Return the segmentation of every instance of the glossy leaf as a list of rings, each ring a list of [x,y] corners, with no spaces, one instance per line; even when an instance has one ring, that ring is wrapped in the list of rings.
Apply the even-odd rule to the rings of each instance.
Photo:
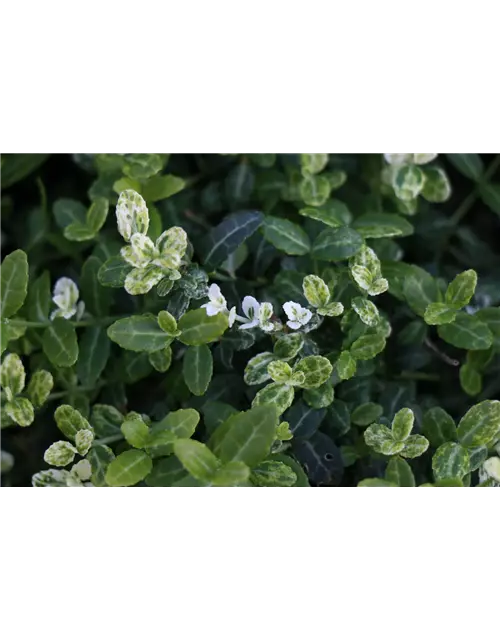
[[[440,480],[451,478],[457,478],[461,479],[469,471],[470,465],[469,455],[466,448],[459,444],[449,442],[440,446],[435,453],[432,459],[432,466],[435,479]]]
[[[0,297],[0,315],[2,319],[8,318],[14,315],[23,305],[27,294],[28,284],[28,262],[26,253],[19,249],[6,256],[2,262],[0,269],[1,284],[0,285],[1,292]]]
[[[79,352],[76,332],[74,327],[70,321],[58,316],[52,322],[50,326],[46,328],[43,334],[43,349],[45,354],[53,365],[60,367],[71,367],[77,360]]]
[[[105,479],[108,485],[118,487],[132,486],[143,480],[152,471],[152,460],[145,452],[133,449],[122,453],[109,463],[106,472]]]
[[[86,328],[80,341],[79,356],[76,368],[78,377],[83,385],[87,386],[91,386],[95,384],[101,375],[109,358],[111,345],[104,327],[95,326]]]
[[[348,227],[341,227],[334,229],[326,229],[319,234],[313,243],[311,250],[311,254],[314,259],[334,262],[347,259],[355,255],[359,250],[363,244],[363,240],[360,234],[356,231]]]
[[[198,396],[204,395],[212,378],[213,370],[213,361],[212,354],[209,348],[205,344],[197,346],[192,346],[188,348],[184,356],[183,363],[183,373],[185,382],[192,393]]]
[[[200,252],[202,263],[207,270],[211,270],[218,266],[230,255],[248,238],[259,228],[262,223],[264,218],[261,212],[255,211],[243,211],[231,215],[225,218],[218,226],[214,228],[203,242]]]
[[[463,416],[459,423],[457,430],[457,436],[459,441],[463,446],[470,447],[474,447],[482,445],[487,445],[495,438],[500,435],[500,401],[496,400],[485,400],[474,406]]]
[[[482,350],[487,349],[492,345],[493,337],[488,325],[475,316],[460,312],[453,322],[439,326],[438,331],[439,336],[446,342],[458,348],[473,350]]]
[[[274,246],[289,255],[304,255],[309,253],[311,247],[309,238],[303,229],[296,224],[286,219],[272,216],[266,216],[263,227],[264,237]]]
[[[182,332],[178,339],[186,345],[196,346],[212,342],[218,338],[225,332],[228,327],[228,323],[227,316],[221,313],[214,316],[208,316],[203,308],[186,312],[178,322],[178,329]]]
[[[108,328],[107,334],[110,339],[120,345],[123,349],[127,349],[133,351],[144,351],[150,353],[167,347],[171,341],[169,335],[164,332],[159,325],[155,317],[147,315],[141,316],[132,316],[118,320]]]
[[[251,468],[259,464],[268,454],[275,436],[277,421],[277,410],[272,406],[264,405],[255,407],[245,412],[241,412],[231,417],[214,431],[210,442],[213,453],[225,463],[239,461],[243,462]]]

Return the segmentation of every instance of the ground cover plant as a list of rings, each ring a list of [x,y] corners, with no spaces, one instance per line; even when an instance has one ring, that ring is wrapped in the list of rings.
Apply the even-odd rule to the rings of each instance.
[[[384,486],[500,486],[500,156],[417,154],[235,154],[201,155],[135,154],[76,154],[71,156],[7,155],[2,157],[1,376],[2,484],[67,487],[144,486]]]

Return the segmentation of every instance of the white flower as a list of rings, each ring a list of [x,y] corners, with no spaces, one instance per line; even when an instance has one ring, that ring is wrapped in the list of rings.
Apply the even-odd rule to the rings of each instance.
[[[221,312],[227,313],[227,305],[225,297],[222,294],[219,286],[214,283],[209,288],[208,292],[209,302],[201,306],[205,308],[208,316],[214,316]]]
[[[68,319],[72,317],[76,314],[78,319],[83,315],[84,309],[84,302],[77,303],[79,295],[79,291],[77,286],[70,278],[62,277],[55,284],[53,292],[53,301],[58,308],[52,312],[50,318],[51,320],[57,317],[62,317]]]
[[[236,317],[236,308],[234,305],[229,312],[228,317],[228,325],[230,329],[233,325],[235,321]]]
[[[302,326],[306,325],[312,317],[312,313],[307,309],[303,307],[299,304],[292,301],[288,301],[282,306],[288,318],[287,324],[290,328],[294,329],[298,329]]]
[[[250,329],[259,326],[259,316],[260,304],[254,297],[250,296],[246,296],[243,300],[242,305],[243,312],[246,316],[243,320],[249,320],[240,326],[240,329]]]

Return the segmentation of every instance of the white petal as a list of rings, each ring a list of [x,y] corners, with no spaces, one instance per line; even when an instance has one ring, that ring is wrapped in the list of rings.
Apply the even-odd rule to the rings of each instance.
[[[300,318],[300,322],[304,325],[308,323],[312,317],[312,314],[310,310],[305,308],[302,308]]]
[[[245,296],[242,303],[242,308],[244,313],[248,318],[252,320],[258,316],[260,305],[258,301],[254,297],[250,296]]]
[[[201,307],[206,309],[207,316],[214,316],[218,314],[221,310],[220,307],[209,302],[204,305]]]
[[[239,329],[251,329],[257,326],[258,326],[258,318],[256,318],[250,322],[240,325]]]
[[[301,323],[296,321],[289,320],[286,324],[291,328],[295,330],[299,329],[301,327]]]
[[[236,308],[234,305],[229,312],[228,319],[228,326],[231,328],[233,325],[235,321],[236,317]]]
[[[213,283],[214,284],[211,284],[208,291],[208,295],[211,300],[216,300],[222,297],[223,297],[220,288],[217,284]]]
[[[79,291],[77,285],[69,278],[63,277],[58,279],[54,286],[53,295],[53,300],[58,307],[65,310],[69,309],[76,304],[79,296]]]
[[[292,301],[289,301],[283,304],[283,308],[287,316],[290,320],[292,320],[296,319],[299,312],[301,308],[299,304]]]
[[[273,323],[269,322],[261,322],[260,327],[264,332],[272,332],[274,329],[275,328]]]

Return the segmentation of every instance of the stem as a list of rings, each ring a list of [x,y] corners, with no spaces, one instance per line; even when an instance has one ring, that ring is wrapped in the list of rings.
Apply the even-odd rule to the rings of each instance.
[[[450,365],[455,367],[460,365],[459,361],[451,358],[446,354],[439,349],[429,338],[425,338],[424,344],[430,348],[435,353],[446,363]]]
[[[101,318],[97,318],[80,321],[70,321],[74,327],[105,326],[106,326],[117,320],[128,316],[121,315],[119,316],[112,316]],[[9,320],[9,324],[16,326],[24,326],[32,328],[44,328],[52,325],[52,321],[37,322],[35,321],[29,321],[22,319],[16,319],[14,320]]]
[[[104,382],[100,382],[91,387],[74,387],[65,391],[57,391],[48,395],[46,402],[50,402],[52,400],[59,400],[74,393],[87,393],[90,391],[95,391],[102,388],[108,383]],[[0,391],[0,400],[5,400],[6,396],[4,391]]]
[[[423,372],[404,371],[399,375],[397,377],[397,379],[407,380],[426,381],[431,381],[435,382],[440,380],[440,377],[436,374],[427,373]]]
[[[459,223],[469,211],[476,201],[479,195],[478,187],[480,183],[484,183],[492,177],[498,168],[500,168],[500,155],[497,155],[488,167],[481,181],[475,185],[473,191],[470,193],[456,210],[449,220],[450,227],[443,240],[442,245],[437,257],[437,261],[439,261],[443,255],[449,241],[454,234]]]
[[[116,435],[109,436],[99,439],[97,439],[93,441],[93,445],[106,444],[117,442],[124,439],[124,437],[121,433]]]

